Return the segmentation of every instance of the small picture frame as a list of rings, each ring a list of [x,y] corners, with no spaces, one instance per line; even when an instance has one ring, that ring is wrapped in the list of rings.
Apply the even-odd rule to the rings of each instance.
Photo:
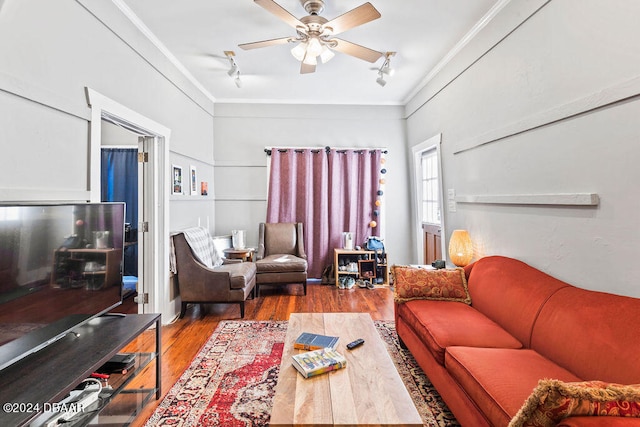
[[[207,196],[208,194],[208,182],[203,181],[202,183],[201,181],[201,195],[203,196]]]
[[[182,167],[177,165],[172,165],[172,195],[183,195],[183,180]]]
[[[198,195],[198,184],[196,166],[192,165],[190,167],[190,194],[193,195]]]

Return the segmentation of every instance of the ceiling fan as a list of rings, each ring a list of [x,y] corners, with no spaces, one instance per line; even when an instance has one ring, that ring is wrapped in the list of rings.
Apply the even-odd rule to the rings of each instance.
[[[324,9],[324,0],[300,0],[300,2],[309,15],[299,19],[294,16],[273,0],[254,0],[254,2],[285,22],[297,31],[297,36],[280,38],[242,44],[238,45],[243,49],[247,50],[289,43],[298,43],[291,51],[292,55],[301,62],[300,74],[315,73],[318,57],[324,64],[334,56],[333,50],[373,63],[383,56],[383,53],[372,49],[334,37],[335,35],[382,17],[377,9],[369,2],[363,4],[329,21],[320,15]]]

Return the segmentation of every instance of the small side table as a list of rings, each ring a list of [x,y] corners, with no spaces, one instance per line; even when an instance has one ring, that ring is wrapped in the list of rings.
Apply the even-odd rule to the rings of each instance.
[[[229,248],[223,250],[226,257],[230,259],[239,259],[245,262],[250,261],[248,262],[253,262],[253,257],[255,250],[254,248],[249,248],[239,249]]]

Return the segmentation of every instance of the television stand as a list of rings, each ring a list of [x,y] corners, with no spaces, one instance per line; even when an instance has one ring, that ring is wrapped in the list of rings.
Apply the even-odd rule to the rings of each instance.
[[[128,373],[111,375],[108,381],[111,389],[100,394],[100,405],[96,410],[79,417],[69,424],[75,426],[110,424],[112,419],[117,419],[120,425],[130,423],[140,411],[152,398],[159,399],[161,395],[161,314],[131,314],[124,317],[116,316],[97,317],[73,330],[76,334],[68,334],[56,342],[4,369],[0,374],[0,402],[4,407],[0,412],[0,426],[26,426],[55,403],[62,401],[74,388],[137,337],[155,324],[156,351],[149,353],[136,353],[136,366]],[[142,370],[155,362],[155,384],[148,386],[127,387]]]

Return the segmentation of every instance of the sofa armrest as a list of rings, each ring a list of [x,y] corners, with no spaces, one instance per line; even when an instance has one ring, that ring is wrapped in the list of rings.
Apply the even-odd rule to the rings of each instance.
[[[178,284],[181,296],[184,301],[208,300],[225,299],[231,288],[231,274],[226,271],[216,271],[216,268],[208,268],[203,264],[196,260],[191,249],[187,243],[183,235],[178,235],[173,237],[176,256]]]

